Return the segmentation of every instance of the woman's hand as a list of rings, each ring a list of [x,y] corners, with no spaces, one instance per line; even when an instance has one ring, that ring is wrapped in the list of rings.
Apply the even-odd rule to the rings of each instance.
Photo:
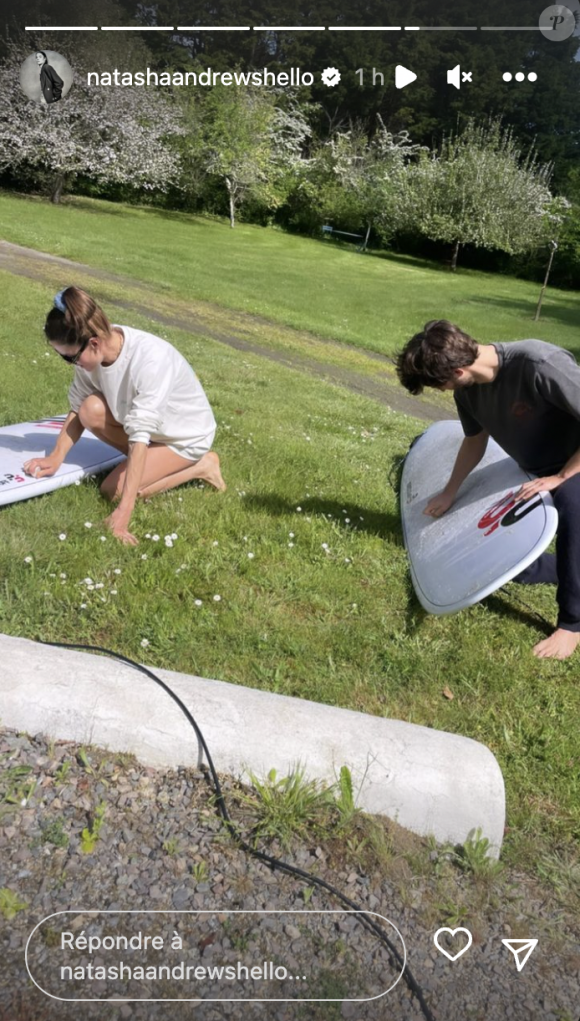
[[[445,490],[431,498],[431,499],[423,511],[423,514],[437,518],[443,515],[452,505],[455,499],[455,495],[447,493]]]
[[[540,492],[549,492],[554,490],[562,484],[565,480],[562,476],[558,475],[539,478],[526,482],[521,488],[516,495],[516,500],[520,501],[529,499],[533,496]]]
[[[120,540],[123,544],[135,546],[138,544],[138,540],[128,529],[130,517],[123,511],[121,507],[117,507],[104,521],[105,526],[111,531],[114,536]]]
[[[48,477],[54,475],[62,463],[62,460],[57,457],[51,455],[43,458],[34,458],[23,464],[23,469],[25,473],[38,479]]]

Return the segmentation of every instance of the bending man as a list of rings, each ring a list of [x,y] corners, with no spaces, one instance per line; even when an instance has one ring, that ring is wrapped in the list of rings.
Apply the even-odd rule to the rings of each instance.
[[[429,321],[423,331],[414,336],[396,358],[399,380],[411,394],[419,395],[425,387],[452,390],[465,436],[446,486],[428,504],[424,513],[438,518],[452,506],[462,482],[483,458],[490,435],[525,471],[538,477],[522,486],[517,498],[524,501],[539,492],[551,492],[559,517],[555,555],[546,553],[514,580],[523,584],[548,583],[557,584],[558,620],[554,633],[533,648],[537,657],[564,659],[571,655],[580,641],[580,368],[570,352],[542,341],[532,340],[482,345],[447,320]]]

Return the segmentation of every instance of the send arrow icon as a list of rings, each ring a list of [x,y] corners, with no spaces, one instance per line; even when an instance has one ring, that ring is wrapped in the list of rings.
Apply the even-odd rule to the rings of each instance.
[[[395,73],[395,85],[397,89],[402,89],[416,80],[417,76],[414,72],[401,65],[397,65]]]
[[[503,939],[502,942],[513,953],[518,973],[521,972],[538,943],[538,939]]]

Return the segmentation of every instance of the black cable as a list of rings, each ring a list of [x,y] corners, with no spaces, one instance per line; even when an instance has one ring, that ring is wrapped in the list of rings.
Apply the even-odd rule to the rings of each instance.
[[[376,923],[370,916],[353,901],[331,884],[308,872],[257,849],[248,844],[229,815],[217,773],[208,747],[199,726],[188,708],[174,691],[162,680],[146,667],[121,654],[102,647],[76,643],[47,642],[39,639],[41,643],[58,648],[74,649],[100,653],[118,660],[139,671],[164,689],[181,710],[192,727],[205,754],[216,796],[216,802],[223,821],[231,836],[242,850],[273,868],[301,878],[330,893],[357,913],[362,923],[381,940],[401,967],[405,964],[403,974],[409,988],[420,1004],[426,1021],[436,1021],[425,1000],[422,991],[409,968],[383,928]]]

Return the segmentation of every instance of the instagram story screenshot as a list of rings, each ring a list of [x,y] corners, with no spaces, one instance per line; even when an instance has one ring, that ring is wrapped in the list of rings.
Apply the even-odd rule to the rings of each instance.
[[[0,22],[0,1021],[259,1021],[580,1021],[580,0],[552,5],[546,0],[311,0],[4,0]]]

